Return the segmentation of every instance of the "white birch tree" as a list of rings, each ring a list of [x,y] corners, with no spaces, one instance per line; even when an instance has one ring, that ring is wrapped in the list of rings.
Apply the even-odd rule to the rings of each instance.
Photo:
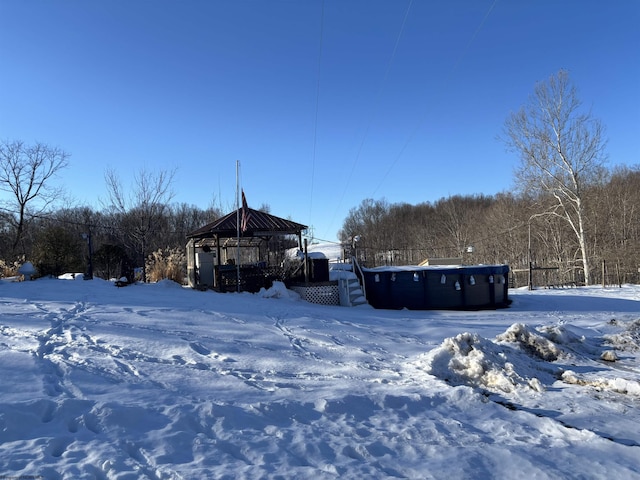
[[[580,253],[585,284],[591,284],[591,275],[588,249],[586,209],[584,204],[586,187],[598,182],[602,177],[606,160],[605,150],[604,127],[598,119],[593,118],[590,112],[583,113],[576,87],[571,83],[567,71],[561,70],[546,81],[537,83],[529,101],[517,112],[511,114],[504,123],[505,142],[510,149],[520,155],[520,164],[516,172],[516,178],[519,188],[530,193],[552,197],[555,201],[546,213],[562,218],[569,226],[575,236]]]

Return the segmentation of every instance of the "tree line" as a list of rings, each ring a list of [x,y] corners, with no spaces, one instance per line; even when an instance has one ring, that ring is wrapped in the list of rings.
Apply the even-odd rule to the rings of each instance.
[[[144,205],[137,205],[123,212],[111,208],[96,210],[89,207],[60,208],[49,212],[25,216],[23,230],[16,249],[12,248],[15,237],[15,211],[4,209],[0,211],[0,276],[15,275],[17,267],[25,260],[31,261],[41,275],[58,275],[69,272],[87,274],[91,260],[91,274],[104,279],[126,277],[131,281],[135,278],[154,281],[163,278],[170,278],[182,282],[186,266],[184,251],[187,234],[220,217],[220,211],[212,206],[204,209],[183,203],[164,204],[145,210]]]
[[[124,188],[116,172],[107,169],[105,176],[108,198],[100,211],[90,207],[51,207],[63,198],[61,190],[54,187],[52,179],[68,165],[68,153],[41,143],[29,145],[21,141],[5,141],[0,143],[0,189],[9,195],[0,207],[0,276],[15,275],[17,267],[26,260],[31,261],[41,275],[59,275],[66,272],[81,272],[106,278],[126,276],[131,282],[135,276],[135,267],[141,267],[140,278],[147,281],[147,264],[156,269],[156,277],[171,272],[180,281],[184,255],[181,251],[188,233],[219,217],[220,211],[213,207],[203,209],[185,204],[171,204],[173,172],[151,172],[143,170],[135,174],[130,188]]]
[[[520,158],[513,192],[490,195],[454,195],[434,202],[389,204],[385,199],[364,199],[360,205],[351,209],[338,235],[346,248],[368,266],[416,264],[428,259],[454,258],[466,264],[510,264],[516,284],[524,284],[529,271],[535,271],[536,283],[577,284],[639,282],[640,271],[640,167],[607,168],[605,127],[582,108],[577,89],[563,70],[536,84],[527,102],[505,120],[502,136],[505,146]],[[31,260],[42,274],[58,275],[65,272],[85,272],[107,278],[133,275],[133,267],[140,267],[141,280],[183,277],[186,234],[220,217],[223,212],[211,205],[207,208],[173,203],[173,171],[135,172],[131,186],[125,189],[116,171],[105,171],[108,198],[99,210],[91,207],[60,207],[61,190],[54,188],[53,180],[68,164],[69,154],[45,144],[6,140],[0,143],[0,189],[7,197],[0,205],[0,275],[12,275],[20,261]]]
[[[584,275],[581,248],[575,234],[561,217],[548,213],[556,201],[553,197],[520,193],[500,193],[495,195],[456,195],[415,205],[388,202],[384,199],[366,199],[357,207],[351,209],[339,234],[340,241],[367,267],[386,265],[416,265],[428,259],[432,264],[445,259],[457,260],[464,264],[509,264],[515,286],[527,285],[529,265],[533,265],[534,285],[578,285],[587,283]],[[620,167],[610,172],[601,183],[588,188],[582,195],[585,206],[585,228],[589,263],[594,266],[589,283],[595,284],[640,283],[640,168]]]
[[[556,268],[537,272],[536,283],[584,283],[578,243],[574,235],[560,218],[540,213],[552,206],[554,199],[524,194],[501,193],[494,195],[456,195],[415,205],[403,203],[392,204],[383,199],[366,199],[350,210],[339,235],[347,250],[354,245],[353,238],[359,236],[355,251],[366,266],[393,265],[415,265],[427,259],[456,258],[467,264],[488,264],[505,263],[510,265],[517,285],[526,285],[529,262],[535,267]],[[6,275],[15,274],[15,267],[25,259],[32,261],[43,275],[57,275],[67,272],[87,272],[90,239],[93,247],[93,274],[103,278],[119,277],[127,265],[141,267],[150,256],[161,256],[170,263],[169,256],[179,259],[184,254],[186,234],[220,217],[223,212],[213,206],[205,209],[182,203],[158,205],[150,230],[138,229],[150,215],[142,213],[139,206],[121,212],[113,209],[96,210],[88,207],[60,208],[51,212],[25,216],[17,249],[13,250],[16,228],[14,211],[0,210],[0,255]],[[603,281],[601,265],[605,262],[606,283],[640,282],[640,168],[620,167],[610,172],[601,184],[590,187],[584,195],[587,209],[588,254],[596,268],[593,273],[592,284]],[[143,252],[141,233],[145,233]]]

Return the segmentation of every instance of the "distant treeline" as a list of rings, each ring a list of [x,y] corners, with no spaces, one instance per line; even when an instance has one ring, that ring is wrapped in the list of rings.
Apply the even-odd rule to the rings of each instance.
[[[142,208],[132,208],[124,213],[117,211],[97,211],[88,207],[58,209],[46,214],[28,215],[17,249],[12,249],[12,242],[15,235],[15,213],[0,209],[0,257],[5,275],[11,274],[17,264],[24,260],[29,260],[35,265],[41,275],[57,275],[67,272],[86,272],[88,267],[89,242],[91,242],[93,271],[94,275],[104,278],[120,277],[154,258],[153,253],[161,250],[175,257],[176,253],[184,250],[188,233],[220,217],[221,213],[215,208],[202,209],[188,204],[156,205],[151,219]],[[140,223],[146,223],[141,235]]]
[[[488,264],[505,263],[510,265],[516,285],[527,284],[529,261],[535,268],[535,284],[580,284],[584,282],[580,249],[575,235],[567,221],[555,214],[557,201],[551,194],[519,194],[501,193],[493,196],[481,195],[453,196],[415,205],[401,203],[391,204],[384,200],[365,199],[358,207],[351,209],[339,234],[340,240],[368,266],[393,265],[415,265],[427,259],[442,258],[457,258],[466,264]],[[585,229],[589,259],[593,267],[591,283],[600,283],[604,280],[608,285],[623,282],[639,283],[640,277],[640,168],[619,167],[591,183],[581,195],[585,213]]]
[[[583,284],[580,252],[576,238],[565,221],[551,213],[555,198],[522,194],[500,193],[496,195],[456,195],[415,205],[403,203],[391,204],[384,200],[365,199],[350,211],[339,234],[345,250],[352,253],[356,236],[355,251],[365,266],[394,265],[415,265],[427,259],[456,257],[466,264],[510,264],[516,285],[526,285],[529,262],[540,269],[535,271],[537,284]],[[157,208],[144,236],[132,235],[146,217],[138,207],[125,212],[93,209],[89,207],[64,208],[45,214],[27,216],[18,248],[12,249],[12,241],[15,236],[15,212],[0,209],[0,254],[4,275],[10,274],[19,261],[29,260],[45,275],[87,271],[89,238],[93,253],[94,275],[106,278],[122,275],[124,269],[143,266],[155,252],[164,251],[176,258],[177,252],[184,252],[187,234],[227,213],[214,208],[203,209],[188,204],[170,204]],[[606,283],[640,282],[640,168],[620,167],[611,172],[582,194],[586,215],[585,229],[593,272],[592,283],[602,283],[604,273]]]

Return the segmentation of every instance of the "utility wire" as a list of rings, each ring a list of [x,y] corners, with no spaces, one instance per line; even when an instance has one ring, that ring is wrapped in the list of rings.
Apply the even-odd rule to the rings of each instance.
[[[334,210],[334,214],[329,224],[329,228],[333,223],[345,196],[359,160],[363,147],[367,138],[372,123],[377,113],[378,108],[381,96],[385,86],[398,48],[413,1],[414,0],[410,0],[407,6],[404,17],[397,36],[392,53],[387,64],[384,76],[375,98],[369,119],[366,126],[364,134],[361,141],[355,158],[352,164],[347,180],[336,209]]]
[[[481,22],[472,35],[451,69],[445,79],[445,84],[448,84],[465,56],[497,3],[499,0],[494,0],[484,16]],[[420,120],[403,145],[393,161],[383,176],[380,182],[374,190],[371,196],[373,198],[383,184],[390,173],[394,168],[408,146],[422,127],[426,120],[426,112]]]
[[[311,174],[310,198],[309,207],[309,221],[312,217],[313,207],[313,193],[314,187],[315,167],[317,144],[318,117],[319,109],[320,85],[323,42],[324,18],[324,0],[323,0],[321,6],[320,30],[319,35],[319,46],[318,57],[317,74],[316,95],[315,116],[314,120],[313,143]]]

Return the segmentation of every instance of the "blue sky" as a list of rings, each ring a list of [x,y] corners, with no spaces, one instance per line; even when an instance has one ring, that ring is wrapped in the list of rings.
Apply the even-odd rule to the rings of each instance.
[[[236,161],[240,161],[240,181],[251,207],[269,204],[272,213],[311,226],[316,238],[334,240],[349,210],[367,198],[415,204],[458,194],[494,194],[512,189],[513,169],[519,160],[497,138],[509,113],[518,109],[533,91],[535,83],[567,68],[585,106],[606,125],[610,164],[640,165],[640,2],[633,0],[483,0],[463,1],[381,0],[163,1],[0,0],[0,139],[45,142],[71,153],[70,165],[58,179],[77,203],[98,208],[106,196],[104,171],[113,168],[129,186],[138,170],[176,170],[174,200],[206,208],[213,203],[227,212],[235,207]]]

